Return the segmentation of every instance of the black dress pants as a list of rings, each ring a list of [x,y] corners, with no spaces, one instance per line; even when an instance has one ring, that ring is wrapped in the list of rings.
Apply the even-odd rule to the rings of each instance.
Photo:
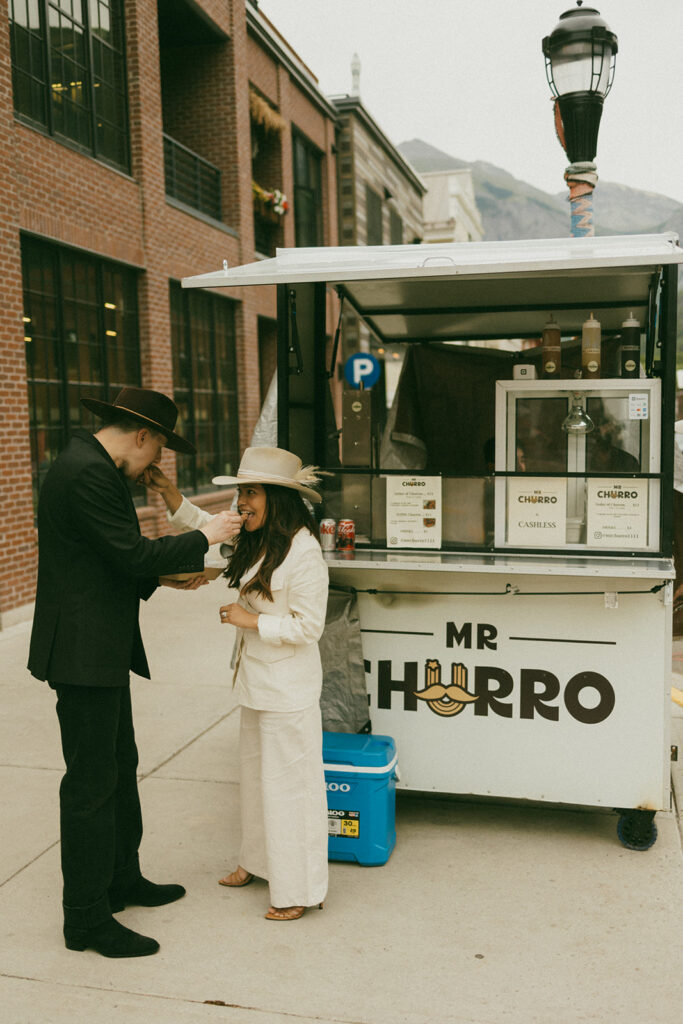
[[[75,927],[90,928],[110,917],[109,889],[123,891],[140,877],[138,851],[142,835],[142,821],[136,774],[138,757],[133,728],[130,687],[87,687],[50,684],[57,694],[57,709],[66,771],[60,786],[61,859],[64,885],[63,896],[65,922]]]

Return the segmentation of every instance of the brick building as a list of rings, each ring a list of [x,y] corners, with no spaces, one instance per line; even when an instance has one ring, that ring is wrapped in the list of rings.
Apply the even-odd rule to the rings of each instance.
[[[0,627],[28,617],[33,599],[37,556],[34,511],[41,478],[75,426],[96,426],[79,405],[81,394],[111,400],[123,384],[141,384],[174,395],[182,414],[178,429],[198,443],[197,458],[165,456],[164,469],[176,474],[183,489],[209,507],[217,501],[210,477],[235,470],[240,451],[249,441],[274,364],[275,298],[270,289],[254,289],[231,295],[181,290],[180,278],[230,264],[248,263],[276,246],[337,244],[335,141],[336,111],[318,90],[317,80],[251,0],[108,0],[79,4],[66,0],[11,0],[0,7],[0,258],[4,288],[0,316],[0,492],[3,558],[0,573]],[[143,530],[152,537],[167,529],[160,505],[144,490],[136,496]]]

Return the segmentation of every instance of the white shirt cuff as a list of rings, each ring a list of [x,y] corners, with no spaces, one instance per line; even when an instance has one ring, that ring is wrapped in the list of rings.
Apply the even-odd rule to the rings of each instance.
[[[264,614],[259,614],[257,622],[257,626],[260,638],[265,642],[280,646],[282,642],[280,636],[280,616]]]

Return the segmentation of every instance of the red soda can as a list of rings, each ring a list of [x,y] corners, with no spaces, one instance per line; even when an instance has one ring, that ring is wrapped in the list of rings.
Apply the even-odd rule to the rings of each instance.
[[[320,535],[320,541],[322,550],[327,551],[331,551],[335,549],[336,528],[336,521],[330,518],[322,519],[319,525]]]
[[[349,519],[340,519],[337,525],[337,550],[342,551],[353,551],[355,547],[355,525],[353,520]]]

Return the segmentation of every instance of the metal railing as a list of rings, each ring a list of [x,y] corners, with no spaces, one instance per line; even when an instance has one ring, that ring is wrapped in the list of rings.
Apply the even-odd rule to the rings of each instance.
[[[221,220],[221,173],[219,169],[168,135],[164,133],[165,190],[167,195],[216,220]]]

